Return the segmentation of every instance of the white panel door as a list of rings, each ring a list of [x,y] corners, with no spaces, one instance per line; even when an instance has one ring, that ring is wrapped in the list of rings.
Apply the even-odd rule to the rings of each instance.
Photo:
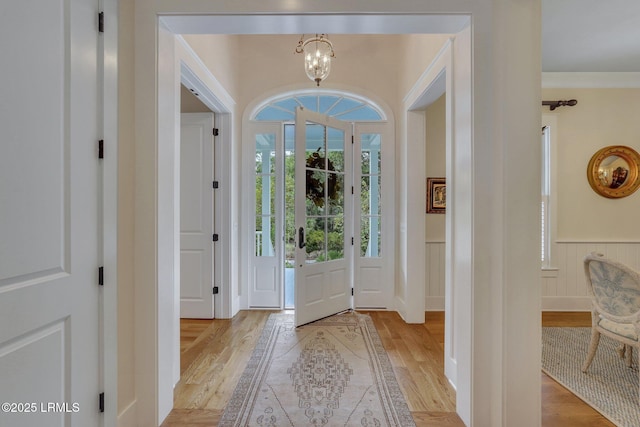
[[[0,86],[0,402],[16,403],[8,408],[17,412],[0,411],[0,426],[98,426],[101,422],[98,401],[100,389],[99,319],[100,307],[98,277],[99,257],[98,194],[99,161],[97,154],[98,126],[97,45],[97,1],[75,0],[27,0],[23,1],[3,1],[0,5],[0,52],[2,58],[2,76]]]
[[[180,270],[181,318],[205,318],[210,319],[214,317],[213,275],[214,269],[214,245],[213,241],[214,225],[214,156],[213,137],[214,117],[212,113],[190,113],[181,115],[180,166],[180,205],[181,241],[180,245],[181,261]]]
[[[299,326],[351,308],[353,252],[352,212],[353,208],[352,185],[352,131],[351,124],[298,107],[296,111],[295,139],[296,173],[295,191],[296,243],[295,302],[295,325]]]

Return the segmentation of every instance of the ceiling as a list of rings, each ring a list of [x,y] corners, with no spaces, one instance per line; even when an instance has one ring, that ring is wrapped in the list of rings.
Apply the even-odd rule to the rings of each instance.
[[[640,72],[640,0],[542,0],[542,72]],[[222,34],[293,34],[317,32],[363,34],[436,33],[456,33],[469,21],[465,15],[395,15],[373,14],[347,16],[327,14],[323,15],[292,15],[288,16],[260,15],[250,17],[229,15],[223,16],[166,16],[161,19],[174,33],[199,34],[215,33]]]
[[[542,0],[542,71],[547,72],[640,72],[640,0]]]

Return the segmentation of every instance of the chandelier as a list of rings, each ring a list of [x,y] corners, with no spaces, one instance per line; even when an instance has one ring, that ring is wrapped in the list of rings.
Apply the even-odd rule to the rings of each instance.
[[[333,47],[326,34],[317,35],[304,40],[304,33],[301,37],[295,50],[296,53],[304,53],[304,65],[307,76],[319,86],[320,82],[328,77],[331,69],[331,61],[334,56]]]

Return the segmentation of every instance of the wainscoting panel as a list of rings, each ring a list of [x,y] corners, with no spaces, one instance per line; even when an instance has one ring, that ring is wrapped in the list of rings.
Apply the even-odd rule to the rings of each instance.
[[[426,242],[425,276],[426,285],[425,294],[426,299],[425,304],[426,310],[431,311],[442,311],[445,307],[444,303],[445,293],[445,242]]]
[[[640,270],[640,242],[596,242],[560,241],[555,244],[555,254],[552,258],[554,269],[542,271],[541,278],[542,309],[552,311],[590,311],[590,301],[586,287],[583,265],[583,260],[585,256],[592,252],[602,253],[607,257],[623,263],[635,269]]]
[[[542,310],[549,311],[589,311],[591,306],[590,299],[587,292],[583,267],[583,260],[586,255],[592,252],[597,252],[640,271],[640,242],[601,242],[579,241],[559,241],[554,245],[553,265],[552,269],[541,271],[541,284]],[[445,282],[445,242],[426,242],[425,277],[425,302],[427,310],[444,310]]]

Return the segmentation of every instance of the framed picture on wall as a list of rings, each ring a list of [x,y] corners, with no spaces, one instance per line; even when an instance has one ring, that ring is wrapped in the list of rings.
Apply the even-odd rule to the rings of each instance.
[[[445,178],[427,178],[427,194],[426,192],[427,204],[426,213],[444,214],[446,207],[446,183]]]

